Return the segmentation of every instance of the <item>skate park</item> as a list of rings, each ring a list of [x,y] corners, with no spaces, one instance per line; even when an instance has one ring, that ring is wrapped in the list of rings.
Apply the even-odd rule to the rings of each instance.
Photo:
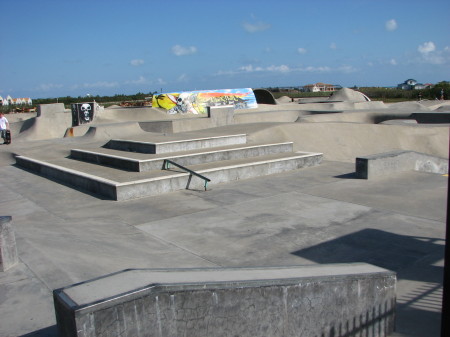
[[[348,89],[323,101],[281,99],[259,104],[257,109],[237,110],[226,108],[211,109],[211,116],[169,115],[157,108],[126,108],[114,107],[102,109],[90,124],[71,127],[71,114],[58,106],[42,107],[40,116],[9,116],[13,137],[13,144],[1,146],[2,214],[9,216],[15,233],[18,261],[0,276],[4,297],[0,306],[1,336],[57,336],[53,290],[131,269],[151,270],[261,268],[296,266],[330,266],[357,263],[365,263],[396,273],[396,332],[389,335],[406,336],[439,336],[440,307],[445,229],[448,158],[448,118],[450,104],[446,101],[427,101],[390,104],[369,101]],[[189,172],[162,172],[177,175],[181,182],[174,189],[146,195],[132,192],[131,197],[117,198],[98,187],[88,188],[99,182],[72,183],[93,176],[123,184],[119,173],[101,176],[124,156],[142,163],[150,157],[127,150],[127,156],[117,155],[117,148],[107,147],[112,139],[125,139],[133,142],[157,144],[207,139],[207,153],[214,147],[225,153],[225,147],[239,148],[247,159],[255,157],[247,152],[265,149],[258,156],[265,157],[257,170],[252,162],[232,163],[234,171],[217,173],[206,186],[194,175],[189,189],[185,188]],[[355,158],[382,159],[387,152],[391,162],[372,172],[369,179],[357,178]],[[222,139],[236,135],[239,143],[210,146],[213,139]],[[131,172],[133,187],[139,181],[151,179],[143,172]],[[82,171],[74,150],[88,162],[81,178],[72,171]],[[195,167],[195,171],[207,177],[213,168]],[[402,165],[404,152],[413,157],[414,164]],[[328,336],[339,327],[329,325],[323,334]],[[424,169],[415,169],[419,157],[425,162]],[[274,148],[285,148],[279,153],[274,153]],[[168,159],[167,154],[154,154]]]

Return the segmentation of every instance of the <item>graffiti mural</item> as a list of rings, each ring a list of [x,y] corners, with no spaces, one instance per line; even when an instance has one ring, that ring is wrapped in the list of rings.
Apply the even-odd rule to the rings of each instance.
[[[166,109],[168,114],[184,114],[188,113],[197,114],[203,114],[207,113],[207,107],[214,106],[228,106],[233,105],[237,109],[257,108],[257,104],[255,96],[251,88],[245,88],[242,89],[205,90],[175,93],[165,93],[153,96],[152,102],[152,106]]]

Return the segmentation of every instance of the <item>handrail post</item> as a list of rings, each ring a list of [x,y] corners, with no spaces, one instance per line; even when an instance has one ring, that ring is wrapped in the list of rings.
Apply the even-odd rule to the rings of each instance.
[[[189,173],[189,177],[186,189],[189,189],[189,186],[193,175],[194,175],[204,180],[204,184],[205,192],[207,189],[207,183],[211,181],[210,179],[183,166],[172,161],[168,159],[164,159],[163,164],[163,168],[161,169],[165,170],[169,169],[170,165],[171,164]]]

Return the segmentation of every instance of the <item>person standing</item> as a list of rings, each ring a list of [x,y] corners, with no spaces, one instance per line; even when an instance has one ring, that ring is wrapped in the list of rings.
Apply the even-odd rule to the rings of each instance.
[[[6,130],[9,129],[9,123],[7,119],[2,112],[1,114],[0,112],[0,132],[1,138],[3,138],[5,144],[6,136]]]

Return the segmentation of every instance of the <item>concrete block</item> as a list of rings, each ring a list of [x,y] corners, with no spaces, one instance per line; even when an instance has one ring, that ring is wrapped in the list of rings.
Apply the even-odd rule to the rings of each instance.
[[[68,337],[121,336],[125,337],[146,336],[174,337],[179,336],[286,336],[387,336],[393,332],[394,325],[396,274],[378,267],[362,263],[349,264],[250,268],[186,269],[156,270],[128,270],[60,289],[54,291],[54,301],[59,335]]]
[[[172,153],[170,152],[186,151],[206,148],[240,144],[246,144],[246,134],[239,134],[237,135],[231,135],[182,140],[162,142],[155,143],[118,139],[113,139],[106,144],[105,147],[118,150],[153,154]]]
[[[369,179],[380,176],[407,171],[416,171],[441,174],[448,173],[448,160],[446,159],[412,151],[394,151],[356,158],[355,167],[356,177],[363,179]]]
[[[54,103],[50,104],[42,104],[38,105],[37,112],[37,117],[39,117],[42,115],[58,113],[64,113],[65,111],[65,107],[63,103]]]
[[[15,265],[19,262],[14,232],[12,226],[12,220],[11,216],[0,216],[0,272],[6,271]]]
[[[215,127],[227,125],[234,124],[234,106],[224,106],[220,107],[219,106],[215,107],[209,107],[207,108],[208,116],[211,120],[212,126]]]

